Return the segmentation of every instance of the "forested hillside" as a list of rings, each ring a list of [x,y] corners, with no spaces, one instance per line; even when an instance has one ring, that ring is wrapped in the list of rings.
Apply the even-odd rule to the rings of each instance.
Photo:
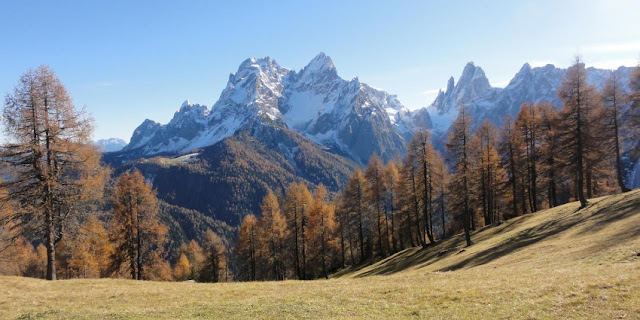
[[[161,156],[134,161],[117,168],[116,174],[135,168],[141,171],[154,185],[160,198],[171,204],[199,211],[212,218],[223,221],[232,226],[238,226],[245,215],[259,211],[260,201],[270,190],[281,196],[291,182],[300,182],[313,189],[321,182],[329,191],[334,193],[343,188],[349,175],[358,166],[353,162],[329,152],[297,133],[283,128],[262,125],[254,128],[248,128],[212,146],[193,151],[185,155],[166,157]],[[106,154],[104,159],[109,163],[119,154]]]

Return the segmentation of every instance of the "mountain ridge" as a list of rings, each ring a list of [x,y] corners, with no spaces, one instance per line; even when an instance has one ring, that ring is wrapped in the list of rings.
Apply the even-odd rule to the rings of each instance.
[[[377,154],[387,160],[391,159],[403,153],[407,141],[416,127],[430,127],[430,120],[427,113],[414,120],[411,111],[402,105],[396,96],[362,83],[356,78],[349,80],[340,78],[330,57],[321,52],[298,72],[282,67],[271,57],[245,59],[235,72],[230,74],[227,85],[216,102],[210,110],[205,106],[185,101],[169,123],[164,125],[148,119],[135,129],[129,145],[122,151],[131,152],[131,157],[123,157],[123,163],[141,157],[166,153],[175,154],[215,144],[246,126],[257,121],[294,130],[315,142],[359,163],[366,163],[371,155]]]

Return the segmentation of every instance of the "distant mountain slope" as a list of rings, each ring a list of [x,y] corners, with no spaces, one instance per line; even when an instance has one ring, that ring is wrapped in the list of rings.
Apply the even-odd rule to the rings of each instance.
[[[127,146],[127,142],[122,139],[116,138],[111,138],[107,139],[101,139],[94,142],[95,145],[99,147],[101,151],[106,152],[114,152],[122,150],[123,148]]]
[[[265,124],[258,123],[247,127],[211,146],[199,149],[194,152],[171,157],[161,156],[133,161],[119,167],[118,172],[136,168],[152,181],[160,198],[170,204],[202,212],[209,216],[233,226],[237,226],[245,215],[252,213],[259,214],[259,204],[269,188],[280,195],[291,182],[303,182],[313,189],[317,184],[323,183],[332,193],[342,188],[357,164],[330,152],[294,131]],[[123,153],[113,153],[105,155],[106,162],[118,162]]]
[[[204,243],[205,237],[208,230],[212,230],[220,237],[229,248],[235,243],[237,235],[237,228],[215,219],[196,210],[187,209],[160,201],[159,204],[160,212],[159,216],[161,220],[168,228],[169,252],[175,255],[179,251],[181,244],[188,244],[192,239],[200,244]],[[169,258],[173,261],[177,260],[176,255]]]
[[[546,101],[561,108],[561,103],[557,95],[557,91],[567,70],[549,64],[545,66],[533,68],[526,62],[506,87],[500,88],[491,86],[482,68],[470,62],[465,66],[457,84],[452,76],[449,80],[445,91],[440,91],[434,101],[426,108],[437,131],[446,131],[463,105],[472,112],[473,121],[477,126],[485,119],[489,119],[493,124],[500,125],[505,116],[515,116],[519,111],[521,106],[525,103]],[[632,68],[622,66],[614,71],[589,67],[587,71],[588,76],[587,81],[601,89],[612,72],[616,72],[621,83],[627,85]]]
[[[538,102],[549,102],[560,108],[562,104],[557,95],[557,91],[567,70],[549,64],[545,66],[533,68],[526,62],[505,88],[491,87],[483,70],[470,61],[465,67],[457,83],[452,76],[448,81],[445,91],[440,91],[434,101],[428,107],[412,112],[416,115],[426,111],[432,120],[436,147],[442,151],[446,132],[457,115],[462,105],[470,112],[474,127],[479,125],[486,119],[499,127],[507,116],[514,118],[524,103]],[[623,162],[629,186],[636,188],[640,187],[640,141],[632,132],[623,130],[621,134],[623,138]],[[626,88],[632,68],[622,66],[615,70],[599,69],[591,67],[587,68],[587,81],[601,90],[606,81],[614,71],[620,81]],[[623,110],[622,118],[623,126],[628,118],[626,114],[628,110]]]

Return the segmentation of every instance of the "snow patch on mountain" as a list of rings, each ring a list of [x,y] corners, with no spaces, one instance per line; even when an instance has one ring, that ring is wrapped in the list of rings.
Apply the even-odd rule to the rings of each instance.
[[[137,154],[147,156],[162,153],[178,153],[211,145],[233,134],[241,128],[265,121],[295,130],[321,144],[348,154],[357,162],[366,162],[374,152],[386,159],[404,151],[405,139],[410,136],[416,126],[431,126],[427,114],[423,114],[415,120],[412,112],[402,105],[396,96],[362,83],[357,78],[346,80],[340,78],[331,59],[321,52],[298,72],[280,66],[271,58],[250,58],[242,62],[236,72],[230,74],[228,82],[217,101],[209,111],[206,106],[185,101],[168,124],[162,125],[149,120],[137,128],[132,138],[132,143],[126,150],[138,150]]]
[[[457,116],[459,109],[463,106],[470,111],[475,125],[479,125],[484,119],[488,119],[496,125],[500,125],[506,116],[515,116],[520,109],[522,104],[532,102],[538,103],[543,101],[548,102],[560,107],[561,103],[557,95],[557,90],[561,85],[566,69],[558,68],[551,64],[533,68],[526,62],[504,88],[492,87],[487,79],[483,70],[470,61],[464,68],[457,84],[452,76],[448,81],[446,91],[440,91],[434,101],[426,109],[430,116],[435,130],[442,133],[446,131]],[[614,71],[588,67],[587,72],[587,81],[600,89],[612,72],[616,72],[623,83],[627,84],[631,68],[621,67]]]

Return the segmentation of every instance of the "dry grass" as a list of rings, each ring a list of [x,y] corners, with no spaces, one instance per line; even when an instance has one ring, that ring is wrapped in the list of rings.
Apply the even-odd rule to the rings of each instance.
[[[138,319],[161,318],[336,318],[513,319],[640,319],[640,224],[640,190],[621,195],[594,199],[586,210],[577,211],[577,204],[571,204],[509,221],[499,226],[486,228],[473,235],[475,244],[468,248],[462,248],[462,239],[458,236],[425,250],[409,249],[371,265],[358,269],[344,270],[331,280],[213,284],[138,282],[123,280],[73,280],[53,282],[13,277],[0,277],[0,318],[127,318]]]

